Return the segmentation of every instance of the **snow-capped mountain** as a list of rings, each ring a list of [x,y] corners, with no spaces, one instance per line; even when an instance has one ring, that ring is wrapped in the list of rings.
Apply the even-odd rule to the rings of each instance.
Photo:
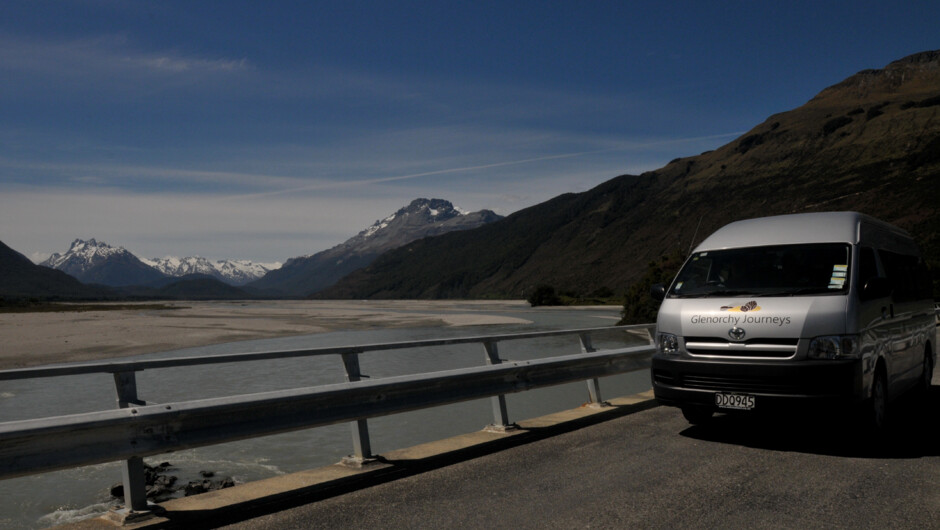
[[[103,242],[99,242],[93,238],[88,240],[77,239],[72,242],[68,251],[64,254],[54,253],[46,260],[39,264],[41,265],[63,271],[74,276],[81,274],[113,256],[129,253],[122,247],[113,247]]]
[[[342,248],[347,250],[352,249],[359,252],[374,250],[382,252],[404,245],[416,239],[437,235],[451,231],[476,227],[501,217],[488,210],[472,213],[461,210],[448,201],[441,199],[416,199],[410,204],[387,217],[378,221],[355,236],[332,250]]]
[[[111,286],[146,285],[171,277],[179,277],[196,274],[210,276],[232,285],[243,285],[262,277],[268,272],[280,267],[280,263],[255,263],[245,260],[228,260],[212,261],[201,257],[141,259],[122,247],[114,247],[102,241],[76,239],[65,254],[54,253],[40,265],[63,271],[85,283],[96,283]]]
[[[63,271],[85,283],[93,283],[111,286],[141,285],[161,279],[164,275],[148,265],[122,247],[113,247],[104,242],[93,239],[86,240],[76,239],[72,243],[68,251],[63,254],[55,253],[39,265]]]
[[[169,256],[162,258],[155,258],[142,261],[168,276],[177,277],[195,274],[212,276],[232,285],[243,285],[260,278],[272,270],[280,268],[281,264],[277,262],[271,263],[257,263],[247,260],[223,260],[211,261],[202,257],[187,257],[183,258]]]
[[[376,222],[345,242],[330,249],[315,254],[287,260],[281,268],[268,274],[260,280],[251,283],[251,287],[273,291],[283,295],[305,296],[329,287],[341,278],[353,271],[368,265],[386,251],[400,247],[418,239],[453,231],[471,229],[501,219],[500,215],[488,210],[470,213],[462,211],[446,200],[421,198]]]

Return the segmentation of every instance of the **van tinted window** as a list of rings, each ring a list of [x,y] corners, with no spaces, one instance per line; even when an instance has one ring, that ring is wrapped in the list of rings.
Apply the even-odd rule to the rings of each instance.
[[[878,271],[874,251],[871,247],[863,247],[859,249],[859,276],[857,284],[857,288],[860,292],[869,280],[878,276]]]
[[[929,273],[922,259],[917,256],[902,254],[884,250],[879,250],[878,252],[887,277],[894,290],[894,299],[899,302],[917,300],[930,297],[931,289],[929,278]]]

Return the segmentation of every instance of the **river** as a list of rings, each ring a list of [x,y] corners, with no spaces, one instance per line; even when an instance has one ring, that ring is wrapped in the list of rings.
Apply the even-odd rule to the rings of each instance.
[[[173,467],[168,474],[177,475],[181,484],[201,479],[201,470],[232,477],[239,483],[334,464],[352,451],[350,427],[342,424],[184,451],[145,459],[150,465],[169,461]],[[137,359],[240,353],[534,331],[609,326],[617,321],[619,308],[529,308],[494,304],[491,314],[525,319],[529,324],[358,330],[211,345],[133,357]],[[154,370],[137,373],[139,396],[149,404],[154,404],[344,382],[344,370],[339,356],[318,357]],[[111,463],[0,481],[0,527],[12,529],[40,528],[102,514],[114,504],[108,489],[121,478],[119,463]],[[0,383],[0,418],[7,421],[103,410],[115,407],[113,381],[109,373],[38,380],[7,381]],[[493,421],[490,400],[486,399],[368,420],[374,454],[479,430]],[[478,344],[452,346],[360,354],[361,372],[374,378],[485,365],[483,347]],[[506,396],[510,422],[576,407],[587,401],[587,384],[577,383]],[[500,342],[500,358],[520,360],[579,352],[578,336]],[[625,396],[650,389],[648,370],[600,380],[603,397]],[[597,349],[638,343],[636,337],[620,331],[592,334]],[[456,302],[452,311],[460,312],[460,303]]]

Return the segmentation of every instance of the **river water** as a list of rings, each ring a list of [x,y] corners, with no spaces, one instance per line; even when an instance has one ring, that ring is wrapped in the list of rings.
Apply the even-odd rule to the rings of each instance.
[[[343,424],[171,453],[145,459],[150,465],[170,461],[180,484],[201,479],[200,471],[213,471],[217,477],[230,476],[238,483],[334,464],[353,451],[350,426]],[[618,320],[618,308],[530,308],[495,304],[483,313],[526,319],[531,324],[521,324],[344,331],[294,337],[238,342],[138,356],[134,359],[161,358],[253,352],[550,330],[610,326]],[[137,376],[139,397],[149,404],[156,404],[344,382],[344,371],[340,357],[329,356],[141,371]],[[109,494],[110,486],[122,480],[118,462],[0,481],[0,529],[40,528],[93,516],[107,511],[114,503]],[[109,373],[36,380],[0,382],[0,420],[7,421],[104,410],[115,407],[113,381]],[[490,399],[485,399],[368,420],[370,437],[374,454],[479,430],[493,421]],[[361,373],[377,378],[485,365],[485,354],[480,343],[453,346],[364,353],[360,355]],[[586,383],[575,383],[506,396],[510,422],[577,407],[588,400]],[[572,336],[500,342],[499,351],[502,359],[521,360],[575,353],[581,350],[577,335]],[[635,394],[649,389],[648,370],[601,379],[601,395],[607,398]],[[641,344],[635,336],[621,331],[591,334],[596,349]],[[449,312],[465,312],[457,302]]]

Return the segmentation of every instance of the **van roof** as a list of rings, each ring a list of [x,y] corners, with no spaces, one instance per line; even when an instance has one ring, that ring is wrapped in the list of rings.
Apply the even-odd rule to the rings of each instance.
[[[856,212],[822,212],[764,217],[733,222],[721,228],[708,237],[695,250],[703,251],[727,248],[746,247],[785,244],[838,242],[856,243],[859,241],[862,225],[880,232],[888,232],[906,239],[911,239],[905,231],[867,215]]]

